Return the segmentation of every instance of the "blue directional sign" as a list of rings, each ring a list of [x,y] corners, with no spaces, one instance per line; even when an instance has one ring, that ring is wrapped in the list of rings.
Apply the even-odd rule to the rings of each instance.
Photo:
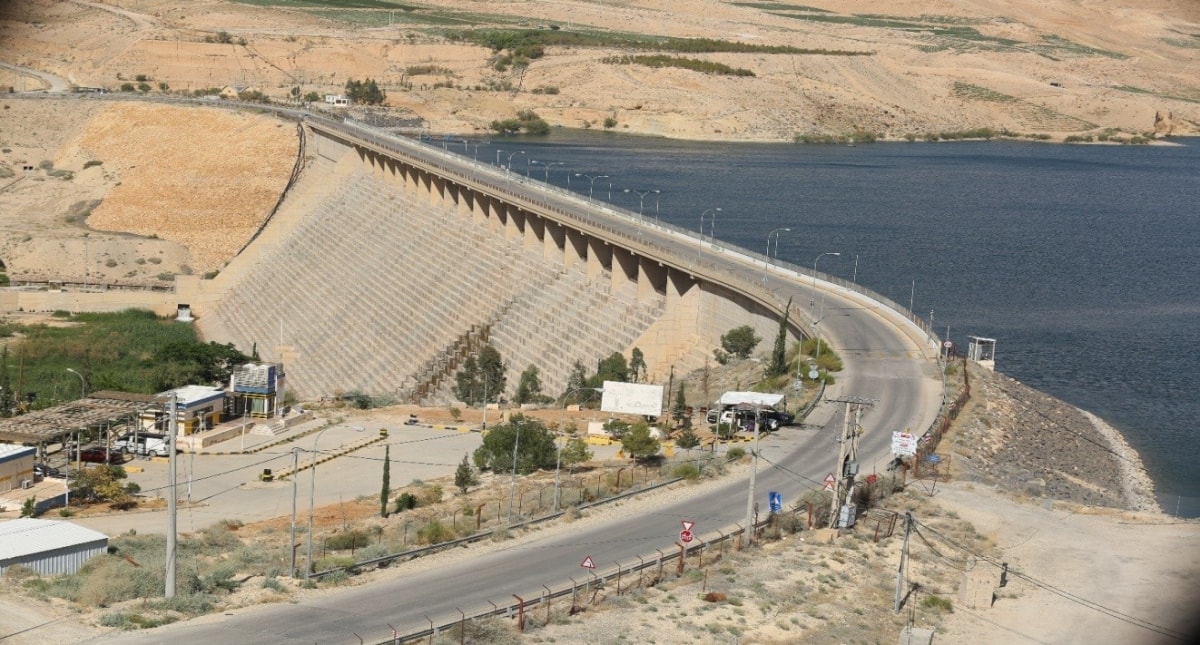
[[[769,507],[771,512],[777,513],[782,511],[783,504],[781,492],[768,492]]]

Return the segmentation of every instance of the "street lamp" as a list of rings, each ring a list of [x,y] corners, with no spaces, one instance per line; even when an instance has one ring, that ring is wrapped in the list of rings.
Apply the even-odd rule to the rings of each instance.
[[[501,149],[497,149],[496,152],[496,164],[497,166],[501,166],[500,161],[500,155],[503,150]]]
[[[86,397],[86,383],[84,378],[82,374],[71,368],[66,368],[66,372],[67,371],[76,375],[80,379],[81,385],[81,399]]]
[[[818,345],[814,359],[819,362],[822,346],[822,341],[817,328],[823,317],[824,297],[824,292],[822,293],[820,313],[814,319],[813,326],[814,334],[818,341]],[[817,261],[825,255],[840,256],[840,252],[827,252],[819,254],[814,260],[813,279],[813,300],[810,300],[810,314],[815,300],[816,287]]]
[[[605,178],[607,179],[611,177],[604,175],[593,176],[582,173],[575,173],[575,176],[580,177],[585,177],[590,180],[589,189],[589,200],[594,201],[593,198],[594,182],[596,179]],[[611,181],[609,182],[610,192],[610,200],[611,198]]]
[[[313,445],[312,452],[311,474],[310,481],[310,499],[308,523],[308,536],[306,554],[306,566],[305,581],[309,580],[312,567],[312,545],[314,525],[315,482],[317,467],[317,446],[320,439],[324,432],[336,426],[330,426],[323,429],[316,434]],[[361,432],[366,429],[358,425],[349,427],[357,432]]]
[[[642,216],[643,212],[644,197],[649,194],[653,193],[656,194],[656,223],[658,210],[657,207],[658,194],[662,192],[656,189],[646,190],[624,189],[624,190],[625,193],[636,193],[639,197],[639,216]]]
[[[509,154],[507,160],[506,172],[511,172],[511,168],[512,160],[513,156],[520,154],[525,154],[525,151],[516,151]]]
[[[556,462],[555,479],[555,487],[553,512],[557,513],[559,511],[560,499],[560,489],[559,484],[560,480],[561,460],[562,445],[560,441],[558,446]],[[581,390],[591,390],[594,392],[603,392],[605,388],[597,388],[580,386],[571,389],[566,392],[563,397],[564,400],[562,414],[560,418],[560,433],[562,426],[565,426],[565,413],[568,406],[571,394]]]
[[[510,482],[510,498],[508,510],[508,521],[511,525],[515,493],[515,481],[517,468],[518,452],[520,435],[521,423],[515,420],[511,422],[516,432],[514,444],[512,460],[513,460],[511,477]]]
[[[766,256],[764,261],[763,284],[765,288],[767,281],[767,274],[770,262],[771,246],[771,237],[775,236],[776,257],[778,253],[779,233],[782,232],[790,232],[791,229],[787,227],[781,227],[773,230],[767,235]]]
[[[532,159],[528,161],[530,165],[540,165],[544,166],[545,174],[544,181],[548,184],[548,174],[550,166],[559,165],[565,165],[565,162],[554,162],[535,160]]]
[[[816,284],[817,274],[817,263],[821,257],[827,255],[836,256],[840,256],[840,252],[825,252],[825,253],[818,254],[814,260],[814,266],[812,280],[812,293],[810,299],[810,314],[813,313],[813,309],[815,308]]]
[[[701,214],[700,219],[698,257],[698,261],[702,253],[703,241],[703,225],[705,216],[710,212],[713,212],[710,223],[711,227],[710,230],[715,230],[715,222],[716,212],[721,212],[723,208],[717,207],[715,208],[707,209]]]

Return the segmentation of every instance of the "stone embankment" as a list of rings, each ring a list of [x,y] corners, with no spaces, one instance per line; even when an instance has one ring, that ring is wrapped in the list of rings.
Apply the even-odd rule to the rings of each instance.
[[[970,371],[973,395],[968,414],[961,416],[949,445],[941,448],[953,452],[955,465],[963,477],[980,481],[1015,494],[1065,501],[1085,505],[1162,512],[1154,498],[1153,486],[1138,455],[1117,431],[1098,417],[1001,374],[989,372],[972,365]]]

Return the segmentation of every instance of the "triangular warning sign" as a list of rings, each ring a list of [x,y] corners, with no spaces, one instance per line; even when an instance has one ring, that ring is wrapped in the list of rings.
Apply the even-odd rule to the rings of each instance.
[[[587,569],[594,569],[596,566],[590,555],[585,558],[585,559],[580,566]]]
[[[693,521],[687,520],[682,520],[681,523],[684,531],[691,531],[695,524]]]

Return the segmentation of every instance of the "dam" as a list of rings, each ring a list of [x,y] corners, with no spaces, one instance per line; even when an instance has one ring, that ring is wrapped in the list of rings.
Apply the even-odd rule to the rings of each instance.
[[[489,342],[503,357],[510,390],[527,367],[537,366],[545,394],[561,393],[576,362],[592,374],[599,359],[638,348],[644,353],[649,381],[665,382],[672,370],[684,372],[703,366],[725,332],[749,324],[767,342],[774,338],[789,298],[809,302],[812,289],[851,292],[899,312],[898,307],[851,284],[804,274],[801,270],[638,215],[436,148],[357,124],[304,115],[297,130],[302,142],[295,175],[276,211],[254,239],[214,277],[177,276],[174,292],[28,293],[5,297],[27,300],[3,305],[13,308],[110,310],[139,305],[166,314],[187,303],[204,338],[286,364],[291,388],[304,400],[356,392],[431,405],[451,401],[453,376],[467,357]],[[791,338],[834,331],[815,328],[811,311],[796,304],[788,321]],[[905,312],[920,357],[934,354],[932,336],[921,321]]]

